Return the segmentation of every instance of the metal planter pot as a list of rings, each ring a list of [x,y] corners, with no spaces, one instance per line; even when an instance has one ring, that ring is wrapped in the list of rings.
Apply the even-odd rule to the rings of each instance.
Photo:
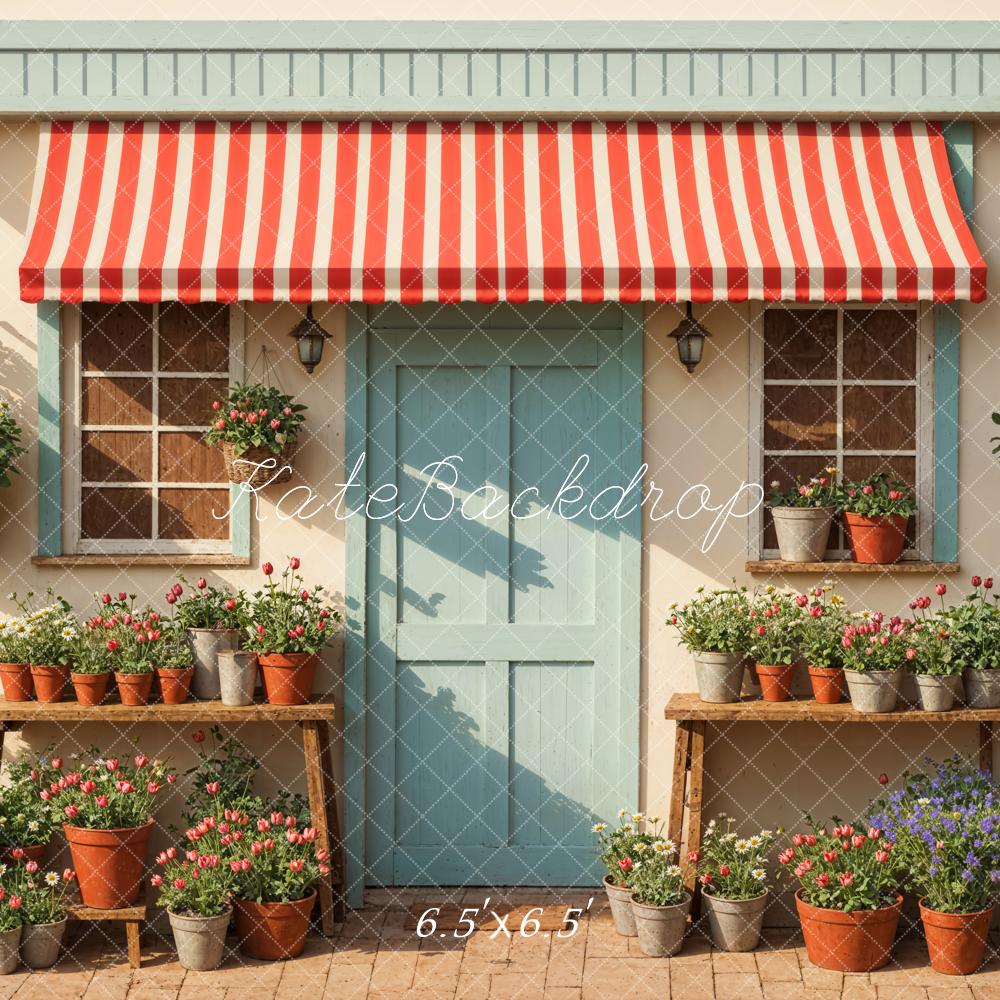
[[[856,711],[867,714],[893,712],[896,706],[902,672],[899,668],[888,671],[864,671],[846,670],[846,675],[851,701]]]
[[[19,946],[23,929],[21,925],[12,930],[0,933],[0,975],[12,974],[19,964]]]
[[[217,660],[222,704],[229,706],[246,706],[253,703],[258,667],[256,654],[248,650],[219,650]]]
[[[192,653],[195,669],[191,687],[193,696],[200,700],[215,700],[220,698],[220,687],[217,657],[220,650],[238,648],[240,635],[239,630],[203,629],[188,629],[187,634]]]
[[[229,906],[223,914],[207,917],[177,914],[168,909],[168,916],[173,933],[179,961],[184,968],[193,971],[209,971],[218,967],[223,961],[226,935],[233,911]]]
[[[702,893],[702,905],[708,917],[711,937],[714,946],[720,950],[734,952],[745,952],[753,950],[758,944],[765,911],[768,901],[767,891],[756,897],[736,900],[720,898],[706,892]]]
[[[31,969],[43,969],[52,967],[58,960],[68,921],[66,917],[59,922],[24,926],[20,944],[21,959],[24,965]]]
[[[959,675],[943,675],[945,676],[916,674],[915,678],[921,707],[926,712],[945,712],[951,710],[958,695],[961,678]]]
[[[775,528],[781,560],[793,562],[817,562],[823,560],[827,548],[834,511],[833,507],[770,507]]]
[[[668,957],[677,954],[681,949],[687,927],[687,920],[692,901],[691,893],[686,893],[683,902],[674,905],[660,906],[641,904],[633,898],[632,907],[635,919],[640,949],[645,954],[652,957]]]
[[[993,708],[1000,707],[1000,670],[966,668],[962,674],[965,693],[965,703],[972,708]]]
[[[626,887],[614,884],[611,875],[606,875],[603,881],[608,898],[613,921],[616,931],[623,936],[634,937],[638,934],[632,907],[632,897],[631,890]]]
[[[725,653],[698,651],[693,654],[699,696],[702,701],[710,703],[728,703],[740,701],[745,670],[745,658],[741,655]]]

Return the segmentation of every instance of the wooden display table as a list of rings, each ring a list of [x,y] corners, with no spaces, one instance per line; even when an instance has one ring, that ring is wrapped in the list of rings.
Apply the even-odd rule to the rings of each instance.
[[[192,701],[178,705],[154,704],[132,707],[115,702],[91,708],[72,701],[48,704],[35,701],[11,702],[0,699],[0,754],[2,750],[4,733],[18,730],[28,723],[153,723],[182,727],[200,724],[239,725],[250,723],[297,723],[301,729],[307,791],[312,824],[317,830],[316,845],[330,854],[330,873],[319,885],[322,930],[327,935],[334,933],[334,922],[345,918],[343,845],[341,841],[330,747],[329,724],[335,720],[335,705],[329,702],[311,702],[297,707],[258,703],[243,707],[226,706],[219,701]],[[136,948],[138,943],[138,923],[145,915],[145,902],[122,911],[97,911],[80,906],[73,913],[77,920],[117,919],[125,921],[131,962],[134,936]]]
[[[708,724],[727,724],[749,722],[775,725],[802,722],[809,722],[827,725],[856,724],[891,726],[902,724],[944,725],[975,723],[979,725],[979,766],[992,774],[994,723],[1000,721],[1000,709],[978,710],[960,708],[947,712],[932,713],[904,706],[893,713],[861,714],[848,701],[829,706],[810,700],[794,700],[776,703],[755,699],[746,699],[738,703],[717,704],[702,702],[696,693],[679,693],[672,696],[665,709],[665,719],[678,722],[673,764],[668,835],[679,848],[682,859],[689,851],[700,849],[701,842],[706,728]],[[689,877],[689,887],[694,888],[694,874]],[[686,831],[684,824],[685,805],[688,815]]]
[[[84,906],[79,900],[67,903],[66,912],[70,920],[82,922],[95,922],[108,921],[123,922],[125,929],[128,961],[131,968],[139,968],[141,964],[141,946],[140,939],[142,922],[146,919],[147,911],[144,888],[138,900],[131,906],[108,910]]]

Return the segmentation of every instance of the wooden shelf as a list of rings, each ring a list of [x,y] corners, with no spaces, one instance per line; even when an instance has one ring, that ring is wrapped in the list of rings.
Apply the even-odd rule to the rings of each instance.
[[[799,574],[819,574],[831,576],[843,574],[885,574],[889,575],[904,574],[945,575],[958,572],[960,567],[958,562],[905,561],[889,564],[869,564],[857,563],[850,560],[836,560],[816,562],[791,562],[779,560],[752,560],[745,563],[745,572],[752,574],[782,575]]]
[[[1000,722],[1000,709],[969,709],[959,707],[947,712],[927,712],[900,702],[899,710],[889,713],[860,713],[847,701],[832,705],[821,704],[813,700],[792,700],[785,702],[769,702],[758,699],[746,699],[737,703],[718,704],[703,702],[696,693],[676,693],[670,698],[664,713],[666,719],[702,722],[746,722],[787,723],[806,721],[828,724],[855,723],[937,723]]]
[[[190,701],[179,705],[153,704],[142,706],[126,706],[116,702],[98,706],[88,706],[69,700],[57,703],[43,703],[35,701],[15,702],[0,699],[0,722],[86,722],[117,723],[129,722],[166,723],[208,723],[235,724],[247,722],[332,722],[336,717],[335,705],[331,702],[314,701],[303,705],[288,706],[259,702],[249,706],[227,706],[218,701]]]

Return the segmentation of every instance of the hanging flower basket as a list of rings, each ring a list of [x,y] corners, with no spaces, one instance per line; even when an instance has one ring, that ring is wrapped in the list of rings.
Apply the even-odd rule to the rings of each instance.
[[[224,459],[227,477],[230,482],[249,485],[256,489],[268,484],[280,484],[291,480],[293,462],[297,447],[297,440],[289,441],[277,455],[268,448],[251,446],[240,454],[236,454],[236,447],[232,442],[224,441],[219,444]]]

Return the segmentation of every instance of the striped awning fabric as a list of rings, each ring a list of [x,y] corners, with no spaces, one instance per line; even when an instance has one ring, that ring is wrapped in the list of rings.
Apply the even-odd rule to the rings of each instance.
[[[941,129],[933,124],[838,124],[546,123],[112,122],[55,122],[42,126],[28,247],[19,275],[23,300],[438,302],[791,300],[795,301],[980,300],[985,297],[986,269],[958,202]]]

